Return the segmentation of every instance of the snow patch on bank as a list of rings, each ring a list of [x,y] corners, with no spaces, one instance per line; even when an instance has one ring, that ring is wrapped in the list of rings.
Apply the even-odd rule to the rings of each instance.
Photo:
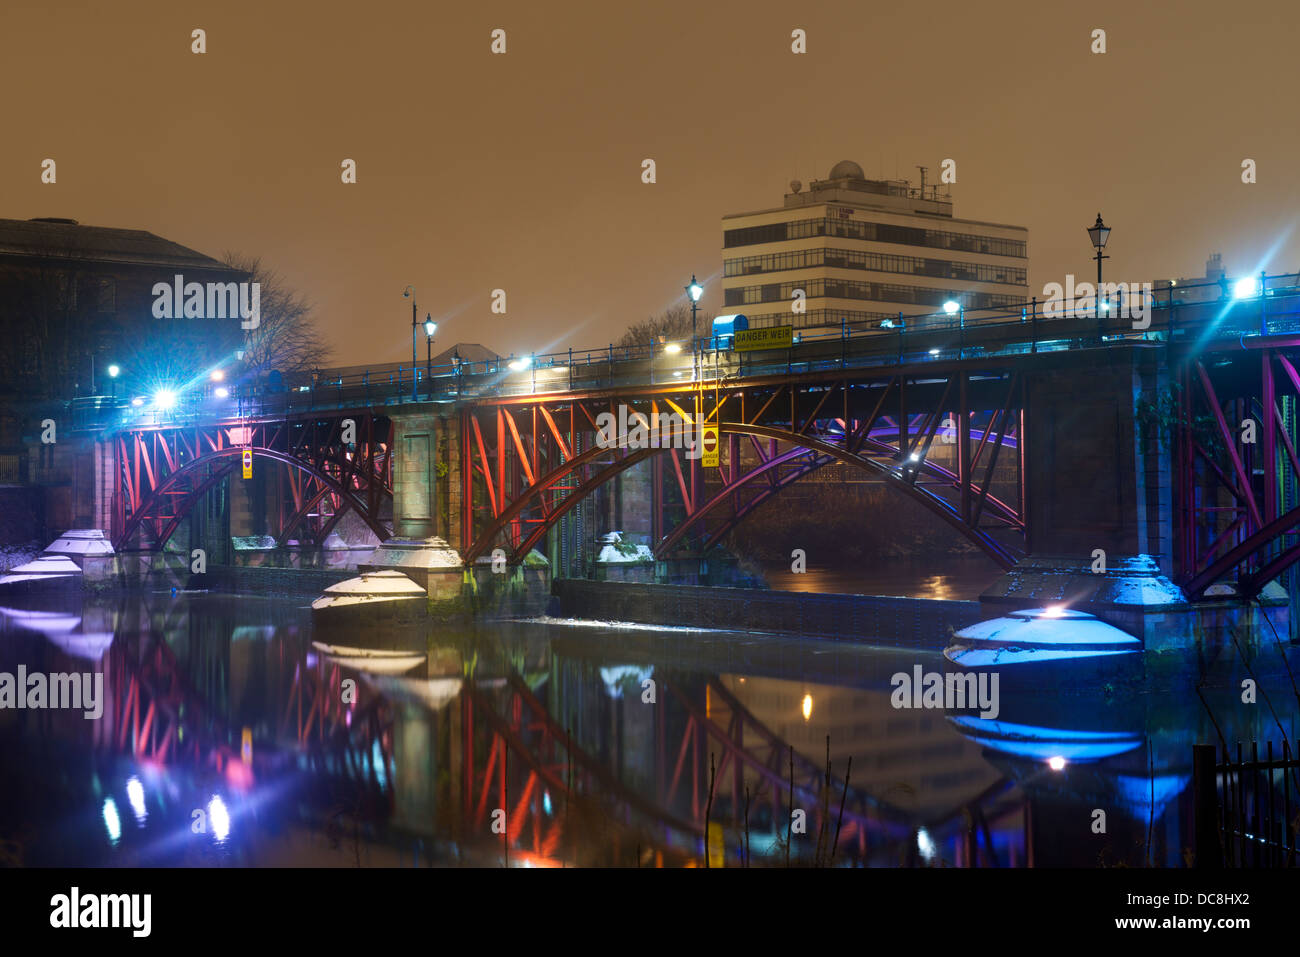
[[[554,617],[546,615],[518,620],[524,623],[612,629],[632,631],[645,631],[687,633],[729,633],[735,630],[651,624],[634,622]]]

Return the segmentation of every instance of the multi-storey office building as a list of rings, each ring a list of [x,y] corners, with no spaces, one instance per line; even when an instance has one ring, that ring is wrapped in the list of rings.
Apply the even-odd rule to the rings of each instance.
[[[941,314],[948,302],[969,310],[1008,306],[1028,301],[1026,228],[953,218],[951,198],[931,186],[912,187],[907,181],[869,181],[858,164],[844,160],[834,166],[826,180],[814,181],[806,192],[796,180],[782,207],[723,216],[724,309],[747,315],[751,329],[792,324],[802,336],[866,331],[898,316]]]

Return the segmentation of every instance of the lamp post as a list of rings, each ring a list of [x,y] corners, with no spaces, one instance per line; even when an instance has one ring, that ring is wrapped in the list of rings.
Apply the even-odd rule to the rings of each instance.
[[[111,384],[111,395],[114,400],[116,397],[116,381],[121,371],[120,366],[114,363],[109,365],[107,369]]]
[[[1102,260],[1109,257],[1103,255],[1103,250],[1107,242],[1111,229],[1105,226],[1099,212],[1095,224],[1086,230],[1096,251],[1097,271],[1097,281],[1094,298],[1098,329],[1099,343],[1104,342],[1102,316]]]
[[[431,349],[433,340],[437,327],[437,323],[431,320],[430,314],[426,314],[425,326],[427,355],[426,377],[428,384],[429,398],[432,399],[432,378]]]
[[[415,287],[408,284],[403,293],[403,298],[411,298],[412,310],[412,320],[411,324],[412,338],[412,400],[418,399],[417,365],[418,361],[416,339],[417,315],[417,308],[415,296]]]
[[[693,273],[690,282],[685,288],[691,303],[692,329],[692,347],[693,379],[697,378],[695,371],[695,357],[698,351],[697,344],[697,332],[696,321],[698,302],[704,292],[703,287],[697,280]]]

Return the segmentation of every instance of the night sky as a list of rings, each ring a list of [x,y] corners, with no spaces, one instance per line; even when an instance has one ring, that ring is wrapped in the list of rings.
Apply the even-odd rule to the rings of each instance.
[[[219,258],[227,249],[260,256],[312,299],[338,365],[409,358],[410,306],[400,292],[415,283],[420,309],[443,322],[440,341],[477,341],[504,353],[603,345],[633,322],[679,302],[692,271],[707,282],[706,308],[720,306],[721,215],[781,205],[789,180],[823,178],[840,159],[857,160],[870,176],[917,178],[916,166],[956,159],[955,216],[1029,227],[1030,294],[1070,272],[1085,278],[1095,269],[1085,230],[1099,210],[1113,229],[1106,278],[1129,281],[1201,274],[1208,253],[1221,250],[1228,273],[1300,269],[1300,237],[1294,232],[1300,170],[1294,55],[1300,10],[1293,2],[1023,3],[937,2],[894,6],[864,2],[442,3],[71,3],[6,0],[0,11],[0,73],[5,105],[0,152],[0,217],[65,216],[86,224],[146,229]],[[508,315],[490,313],[492,289],[507,290]],[[358,184],[340,183],[340,162],[357,160]],[[57,160],[58,184],[42,185],[40,163]],[[1258,183],[1241,184],[1242,159],[1258,162]],[[495,28],[507,30],[507,54],[488,51]],[[190,53],[194,28],[207,30],[207,54]],[[807,54],[789,50],[794,28],[807,30]],[[641,183],[642,159],[656,160],[658,183]],[[1106,29],[1108,53],[1090,52],[1095,28]]]

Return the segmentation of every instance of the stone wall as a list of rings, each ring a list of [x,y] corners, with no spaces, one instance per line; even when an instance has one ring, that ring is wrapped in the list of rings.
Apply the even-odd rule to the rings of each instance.
[[[552,587],[562,616],[602,620],[760,632],[791,633],[807,638],[820,638],[942,650],[953,631],[985,619],[978,602],[797,593],[730,588],[557,580]]]

